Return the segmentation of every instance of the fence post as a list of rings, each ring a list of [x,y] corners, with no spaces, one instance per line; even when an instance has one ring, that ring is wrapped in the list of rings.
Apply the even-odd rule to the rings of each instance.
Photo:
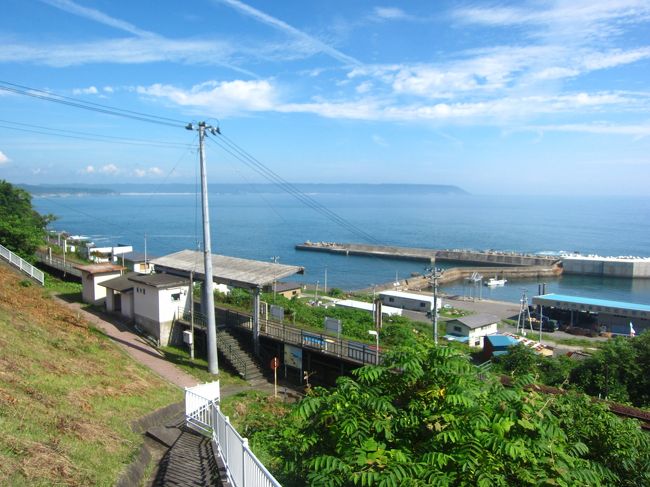
[[[248,448],[248,439],[246,438],[242,438],[242,486],[246,486],[246,481],[245,474],[246,470],[245,465],[246,465],[245,461],[246,457],[246,451]]]

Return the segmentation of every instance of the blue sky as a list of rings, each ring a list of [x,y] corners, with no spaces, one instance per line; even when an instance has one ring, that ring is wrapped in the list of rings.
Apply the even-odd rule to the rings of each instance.
[[[592,0],[509,2],[252,1],[224,0],[170,1],[4,0],[0,20],[0,80],[80,99],[183,121],[209,120],[234,142],[291,182],[379,182],[453,184],[475,193],[594,194],[647,195],[650,177],[650,0]],[[191,182],[196,179],[196,133],[72,108],[0,91],[0,178],[26,183]],[[207,145],[210,180],[223,182],[264,182],[259,176],[213,143]],[[136,139],[125,145],[107,137]]]

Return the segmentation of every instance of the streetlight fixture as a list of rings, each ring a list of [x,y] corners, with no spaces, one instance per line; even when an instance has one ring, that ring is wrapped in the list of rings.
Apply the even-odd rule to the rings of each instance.
[[[376,342],[376,365],[379,365],[379,335],[378,331],[374,330],[368,330],[369,335],[375,336]]]

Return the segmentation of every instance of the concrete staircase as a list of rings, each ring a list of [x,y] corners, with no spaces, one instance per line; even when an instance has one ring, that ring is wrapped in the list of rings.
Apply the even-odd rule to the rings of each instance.
[[[255,357],[241,346],[236,336],[230,332],[225,328],[221,327],[217,329],[217,347],[218,351],[227,362],[239,373],[241,377],[250,382],[266,382],[266,378],[260,363]]]

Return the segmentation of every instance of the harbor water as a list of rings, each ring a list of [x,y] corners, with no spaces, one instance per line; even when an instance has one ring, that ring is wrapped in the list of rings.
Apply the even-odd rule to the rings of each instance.
[[[385,194],[379,188],[352,195],[343,185],[341,192],[316,193],[308,195],[352,224],[352,229],[343,227],[285,193],[257,191],[213,192],[210,196],[213,252],[232,256],[270,261],[277,256],[280,263],[305,266],[306,273],[294,279],[323,288],[327,276],[327,286],[346,290],[371,287],[425,271],[422,262],[299,251],[294,246],[307,240],[364,243],[362,232],[373,237],[374,243],[413,247],[512,251],[530,253],[556,253],[560,251],[578,251],[584,254],[650,256],[650,197],[496,196],[397,193]],[[54,196],[35,196],[32,203],[39,212],[58,216],[52,228],[90,237],[98,246],[129,244],[137,251],[144,252],[145,238],[149,255],[162,255],[184,249],[198,249],[201,241],[200,197],[192,193],[175,192],[167,189],[163,192]],[[610,278],[567,275],[547,281],[547,291],[575,295],[650,304],[650,280]],[[510,281],[503,287],[481,289],[481,298],[518,302],[525,288],[529,297],[537,293],[537,280]],[[442,289],[450,294],[479,296],[479,292],[459,283]],[[441,267],[455,267],[450,262]]]

